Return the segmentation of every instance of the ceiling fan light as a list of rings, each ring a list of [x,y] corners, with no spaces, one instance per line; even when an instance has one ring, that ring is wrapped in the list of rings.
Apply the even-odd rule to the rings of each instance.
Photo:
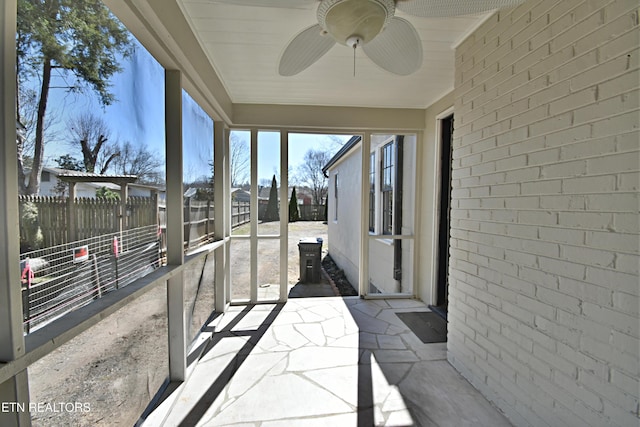
[[[395,9],[395,4],[393,0],[323,0],[318,9],[318,20],[321,26],[339,43],[346,45],[349,38],[355,36],[365,43],[371,40],[380,33],[393,16]]]

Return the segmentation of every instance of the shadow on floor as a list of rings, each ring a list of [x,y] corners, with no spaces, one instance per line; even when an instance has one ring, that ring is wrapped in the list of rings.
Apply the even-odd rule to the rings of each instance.
[[[250,338],[243,347],[239,350],[235,356],[182,421],[179,425],[184,427],[196,425],[200,420],[249,355],[251,351],[273,322],[284,306],[284,304],[276,304],[274,308],[267,316],[259,327],[254,330],[231,330],[252,310],[253,306],[246,306],[242,313],[222,329],[214,334],[202,353],[200,359],[206,356],[214,347],[228,336],[246,336]]]
[[[327,282],[324,281],[320,283],[305,283],[299,282],[294,286],[290,289],[288,296],[290,298],[322,297],[328,297],[339,296],[335,291],[333,287]]]
[[[188,365],[201,360],[217,345],[221,343],[226,337],[248,337],[246,343],[238,350],[236,354],[212,383],[179,424],[182,427],[188,427],[196,425],[233,377],[237,371],[251,353],[253,349],[282,310],[285,304],[275,304],[259,326],[255,329],[238,330],[234,329],[253,309],[255,305],[248,305],[229,323],[219,330],[206,326],[220,316],[215,312],[202,329],[203,332],[212,332],[211,337],[200,345],[190,351],[188,359]],[[174,393],[179,393],[179,383],[166,382],[135,425],[142,425],[149,414]]]

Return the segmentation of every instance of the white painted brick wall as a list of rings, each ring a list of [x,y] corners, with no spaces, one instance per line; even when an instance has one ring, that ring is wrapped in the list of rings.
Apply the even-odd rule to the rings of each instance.
[[[639,9],[637,0],[530,0],[515,8],[497,12],[456,49],[455,104],[449,316],[449,361],[504,412],[515,424],[525,426],[638,426],[640,422],[640,284],[638,274],[640,259],[639,209],[640,169],[640,50]]]

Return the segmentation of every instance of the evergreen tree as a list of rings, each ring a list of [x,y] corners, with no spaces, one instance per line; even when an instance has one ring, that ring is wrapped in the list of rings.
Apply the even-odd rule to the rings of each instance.
[[[104,186],[96,190],[96,197],[98,198],[102,198],[110,200],[118,200],[120,199],[120,195],[119,193],[108,188]]]
[[[268,203],[263,221],[264,222],[279,221],[278,196],[277,183],[276,179],[275,174],[273,176]]]
[[[54,160],[58,165],[59,168],[67,170],[76,171],[83,171],[83,167],[82,162],[67,154],[60,156]]]
[[[291,196],[289,204],[289,222],[295,222],[299,220],[300,218],[298,205],[297,200],[296,190],[294,186]]]

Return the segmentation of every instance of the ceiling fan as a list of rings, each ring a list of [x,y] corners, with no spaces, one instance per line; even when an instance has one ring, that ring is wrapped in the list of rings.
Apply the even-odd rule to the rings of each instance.
[[[375,64],[392,73],[403,76],[411,74],[422,66],[422,43],[416,30],[410,22],[402,18],[394,16],[396,8],[407,14],[420,17],[445,17],[478,13],[521,3],[525,0],[321,0],[318,5],[317,16],[318,23],[307,28],[297,34],[284,50],[280,59],[278,71],[281,76],[293,76],[303,71],[317,61],[337,43],[353,48],[355,62],[355,49],[360,47]],[[319,0],[212,0],[216,2],[240,5],[288,8],[304,6]]]

